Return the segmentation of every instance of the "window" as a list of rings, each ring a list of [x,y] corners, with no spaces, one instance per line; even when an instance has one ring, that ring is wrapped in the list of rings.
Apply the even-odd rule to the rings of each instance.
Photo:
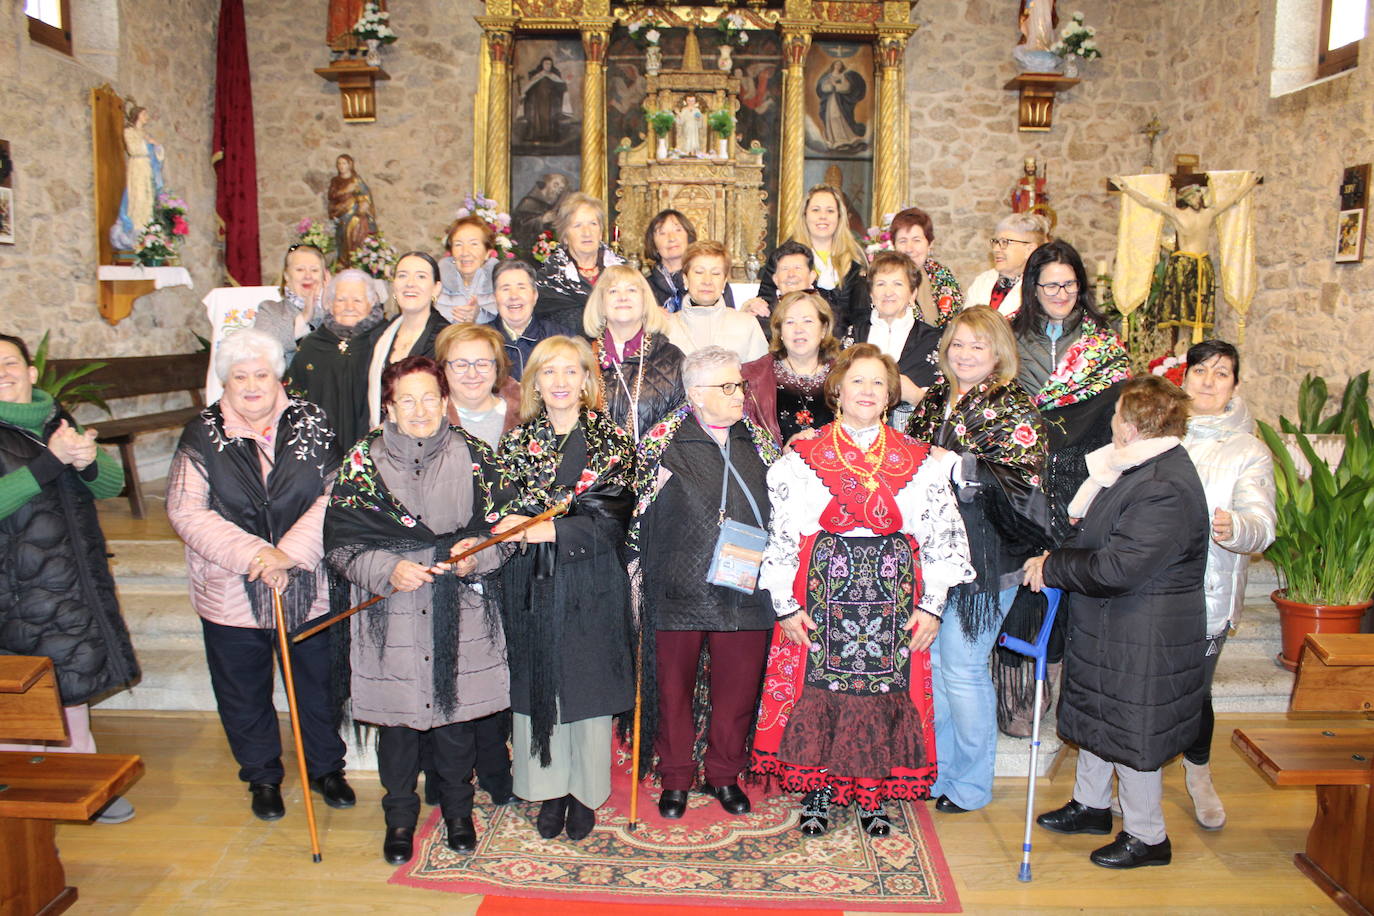
[[[1322,0],[1318,51],[1317,78],[1327,77],[1355,67],[1358,62],[1359,44],[1366,32],[1366,0]]]
[[[68,55],[72,55],[70,0],[25,0],[25,10],[28,20],[30,38]]]

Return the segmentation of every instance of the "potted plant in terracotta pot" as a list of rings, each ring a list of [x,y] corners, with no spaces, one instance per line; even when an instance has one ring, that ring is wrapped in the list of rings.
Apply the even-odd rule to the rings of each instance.
[[[1358,633],[1374,592],[1374,435],[1367,400],[1347,401],[1344,422],[1345,449],[1336,466],[1330,469],[1305,433],[1294,433],[1297,447],[1311,468],[1310,476],[1304,478],[1279,433],[1261,421],[1259,433],[1275,457],[1277,536],[1266,554],[1276,568],[1284,586],[1270,595],[1280,612],[1283,648],[1277,661],[1294,671],[1307,632]]]
[[[1306,375],[1299,386],[1298,421],[1296,425],[1285,417],[1280,418],[1281,438],[1294,462],[1300,476],[1305,479],[1310,473],[1310,465],[1297,443],[1298,434],[1308,434],[1308,440],[1328,468],[1334,468],[1340,462],[1345,442],[1343,431],[1347,422],[1360,412],[1368,413],[1367,399],[1369,372],[1365,371],[1350,380],[1342,396],[1338,410],[1325,418],[1321,416],[1329,399],[1327,382],[1320,376]]]

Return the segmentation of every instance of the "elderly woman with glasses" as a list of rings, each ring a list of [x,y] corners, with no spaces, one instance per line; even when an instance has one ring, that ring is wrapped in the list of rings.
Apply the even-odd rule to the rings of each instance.
[[[584,340],[555,335],[536,345],[521,383],[521,424],[504,437],[496,454],[503,492],[511,498],[494,530],[501,533],[555,507],[566,506],[558,516],[526,529],[520,539],[534,548],[515,553],[504,567],[502,580],[510,663],[515,794],[541,804],[535,828],[547,840],[564,833],[573,841],[583,840],[595,826],[595,811],[610,795],[612,717],[634,707],[634,672],[628,579],[622,549],[634,499],[630,488],[634,442],[598,407],[600,374],[590,347]]]
[[[347,269],[331,278],[325,289],[326,316],[320,326],[301,341],[288,373],[290,390],[323,408],[336,434],[334,450],[340,456],[369,430],[367,407],[367,370],[371,358],[373,341],[384,321],[381,284],[361,270]]]
[[[626,265],[613,265],[607,268],[590,295],[583,319],[583,329],[591,341],[601,371],[604,406],[613,420],[639,441],[645,431],[685,399],[680,368],[684,354],[666,337],[676,323],[655,303],[650,285],[638,271]]]
[[[414,356],[389,365],[382,378],[386,421],[350,451],[329,504],[327,545],[330,564],[356,587],[349,603],[385,596],[351,623],[352,706],[354,719],[380,727],[377,751],[386,828],[382,856],[392,865],[410,860],[420,804],[416,790],[424,735],[433,743],[433,763],[448,848],[463,853],[475,849],[472,775],[484,743],[484,733],[502,733],[501,712],[510,705],[504,639],[490,582],[485,589],[477,583],[501,564],[498,551],[486,550],[461,560],[449,561],[482,539],[492,507],[490,451],[482,441],[447,422],[447,383],[443,371],[428,357]]]
[[[444,329],[435,340],[436,360],[444,370],[449,390],[448,422],[462,427],[494,449],[502,436],[519,423],[520,384],[510,376],[511,364],[504,351],[502,335],[489,325],[456,324]]]
[[[689,400],[653,427],[641,443],[636,460],[637,517],[630,536],[639,560],[644,740],[656,755],[663,788],[658,804],[662,817],[682,818],[701,766],[702,786],[731,814],[746,814],[752,807],[738,780],[748,765],[748,745],[774,618],[768,595],[752,582],[727,586],[713,583],[709,576],[724,518],[765,529],[769,518],[766,472],[779,453],[771,435],[743,417],[746,388],[737,354],[715,345],[696,351],[683,361],[682,376]],[[694,754],[698,720],[709,720],[704,760],[699,766]],[[708,648],[709,668],[698,690],[698,674],[703,648]],[[694,696],[710,696],[702,708],[694,710]]]
[[[1007,216],[998,223],[990,242],[993,267],[979,274],[968,286],[965,297],[966,305],[988,305],[1010,318],[1020,309],[1023,299],[1021,278],[1028,258],[1032,252],[1049,240],[1049,222],[1044,216],[1032,213],[1019,213]]]
[[[323,556],[323,520],[330,487],[339,462],[333,445],[334,433],[322,408],[289,396],[280,381],[285,364],[279,339],[251,327],[229,334],[217,349],[214,368],[224,386],[223,397],[186,424],[168,473],[167,512],[172,527],[184,541],[192,606],[202,619],[205,650],[219,714],[243,783],[248,783],[253,814],[265,821],[284,816],[280,730],[272,699],[275,641],[272,591],[281,592],[286,625],[291,630],[329,611],[329,591]],[[356,798],[343,776],[345,746],[338,733],[339,705],[331,689],[331,638],[321,633],[291,647],[304,750],[311,784],[331,807],[352,807]]]

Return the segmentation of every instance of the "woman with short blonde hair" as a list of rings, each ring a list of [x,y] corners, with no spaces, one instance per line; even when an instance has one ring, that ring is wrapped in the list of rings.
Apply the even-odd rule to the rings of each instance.
[[[676,320],[657,305],[651,286],[637,270],[626,265],[608,266],[591,293],[583,318],[583,327],[592,344],[603,385],[602,406],[637,442],[646,430],[685,399],[681,378],[682,351],[666,336],[676,328]]]
[[[606,207],[603,201],[581,192],[573,192],[562,198],[555,213],[554,222],[558,245],[540,269],[538,285],[539,294],[536,315],[559,325],[571,333],[582,327],[584,307],[590,294],[605,268],[624,262],[604,242],[607,223]]]
[[[522,424],[532,420],[545,410],[543,382],[539,377],[548,365],[561,357],[572,359],[579,365],[583,374],[580,378],[580,406],[585,409],[595,409],[601,393],[600,377],[591,348],[584,339],[557,335],[539,342],[533,350],[522,377],[520,410]]]

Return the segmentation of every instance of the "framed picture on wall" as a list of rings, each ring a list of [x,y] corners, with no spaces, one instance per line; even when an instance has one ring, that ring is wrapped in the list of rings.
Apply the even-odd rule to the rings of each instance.
[[[1362,208],[1339,211],[1335,253],[1334,260],[1339,263],[1361,262],[1363,257],[1366,209]]]
[[[12,189],[5,187],[0,187],[0,244],[15,244],[15,235],[13,197]]]

